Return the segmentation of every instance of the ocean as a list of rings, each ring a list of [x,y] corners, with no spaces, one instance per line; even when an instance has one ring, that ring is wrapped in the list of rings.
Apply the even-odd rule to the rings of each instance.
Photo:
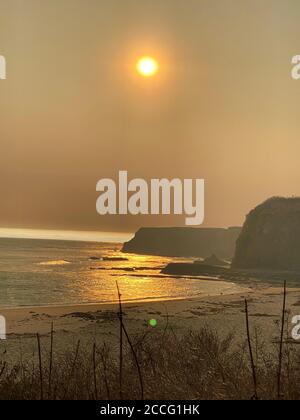
[[[210,295],[222,293],[231,293],[235,287],[234,283],[204,279],[174,278],[160,274],[160,270],[170,261],[187,261],[182,259],[126,254],[121,253],[121,244],[113,243],[82,242],[58,240],[6,239],[0,239],[0,307],[13,307],[81,304],[115,302],[118,298],[116,284],[118,282],[124,302],[154,300],[164,300],[196,297],[200,295]]]

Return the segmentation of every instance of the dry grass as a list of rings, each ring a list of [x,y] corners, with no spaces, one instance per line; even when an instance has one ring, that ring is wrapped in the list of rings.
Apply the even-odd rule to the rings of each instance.
[[[123,379],[122,394],[124,399],[141,399],[140,379],[137,368],[136,357],[144,385],[144,399],[251,399],[253,395],[253,385],[252,370],[246,341],[238,346],[231,334],[222,340],[215,331],[203,327],[199,332],[188,332],[185,336],[177,337],[170,328],[161,333],[153,331],[147,335],[131,337],[134,354],[130,345],[124,344],[122,374]],[[41,337],[41,355],[37,359],[26,362],[21,361],[15,366],[0,365],[0,399],[7,399],[53,399],[119,399],[120,394],[119,367],[119,355],[104,343],[100,346],[95,344],[90,348],[81,347],[79,341],[74,351],[61,354],[55,353],[55,338],[51,349],[44,345]],[[254,339],[252,344],[255,349],[254,354],[257,378],[257,393],[260,399],[277,399],[277,389],[278,355],[275,348],[273,353],[265,353],[263,344]],[[281,374],[281,399],[300,399],[300,347],[285,342],[283,348]]]

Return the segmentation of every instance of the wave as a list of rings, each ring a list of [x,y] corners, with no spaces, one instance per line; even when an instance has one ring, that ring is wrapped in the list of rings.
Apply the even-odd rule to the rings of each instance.
[[[47,261],[38,263],[38,265],[43,266],[55,266],[71,264],[69,261],[63,260],[54,260],[52,261]]]

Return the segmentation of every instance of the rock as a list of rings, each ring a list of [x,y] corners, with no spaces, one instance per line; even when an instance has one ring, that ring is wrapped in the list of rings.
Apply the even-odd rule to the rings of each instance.
[[[201,257],[205,258],[215,253],[222,258],[232,258],[234,254],[236,240],[240,232],[241,228],[237,227],[232,227],[227,229],[217,228],[184,228],[142,228],[137,232],[132,240],[124,244],[122,251],[126,253],[130,253],[165,256],[176,257]]]
[[[128,258],[120,257],[93,257],[93,256],[88,259],[91,261],[128,261]]]
[[[169,263],[166,267],[161,270],[161,274],[176,276],[222,276],[230,270],[223,267],[212,266],[208,266],[203,264],[181,263]]]
[[[213,253],[210,257],[206,258],[203,260],[197,260],[193,263],[196,264],[200,264],[208,266],[215,266],[224,267],[229,266],[229,263],[227,261],[220,259],[214,254]]]
[[[274,270],[300,270],[300,198],[288,198],[274,197],[261,204],[249,213],[237,242],[235,255],[232,264],[232,268],[244,268],[251,269],[256,268]]]

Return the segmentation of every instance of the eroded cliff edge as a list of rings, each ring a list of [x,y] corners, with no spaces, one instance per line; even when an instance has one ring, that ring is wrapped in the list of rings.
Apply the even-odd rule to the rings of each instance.
[[[290,198],[274,197],[259,205],[248,214],[240,235],[237,241],[235,254],[232,265],[233,268],[244,268],[251,269],[255,268],[275,270],[300,270],[300,198]]]

